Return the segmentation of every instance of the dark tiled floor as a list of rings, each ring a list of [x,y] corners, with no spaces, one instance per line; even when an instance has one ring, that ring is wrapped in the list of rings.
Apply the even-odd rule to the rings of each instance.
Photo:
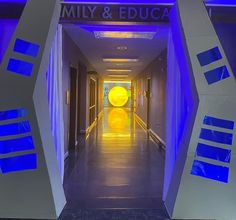
[[[161,198],[162,192],[164,173],[164,152],[148,137],[146,133],[137,123],[134,119],[133,114],[126,109],[106,109],[104,113],[104,117],[100,120],[86,141],[81,136],[79,147],[75,150],[70,152],[69,157],[66,162],[64,186],[67,199],[67,204],[60,217],[60,220],[165,220],[169,219],[166,212]]]
[[[164,152],[150,139],[142,128],[138,125],[133,116],[127,109],[106,109],[104,113],[104,117],[99,121],[97,126],[86,141],[80,140],[80,145],[77,150],[71,152],[66,163],[64,187],[67,199],[67,204],[60,218],[62,220],[123,220],[161,220],[168,219],[161,197],[162,192],[164,169]]]

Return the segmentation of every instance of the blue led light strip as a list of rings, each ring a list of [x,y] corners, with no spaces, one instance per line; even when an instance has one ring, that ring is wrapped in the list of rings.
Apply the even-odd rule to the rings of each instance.
[[[214,142],[219,143],[230,145],[232,145],[233,138],[233,134],[228,133],[224,132],[217,131],[213,130],[207,129],[202,128],[201,130],[200,137],[202,139]]]
[[[28,137],[19,138],[15,139],[7,140],[0,141],[0,154],[7,154],[9,153],[22,151],[31,150],[35,149],[32,137],[30,136],[26,136]]]
[[[11,58],[10,60],[9,58],[9,64],[8,62],[7,70],[11,72],[25,76],[31,76],[32,74],[33,68],[33,64],[25,61],[15,59]]]
[[[201,66],[205,66],[210,64],[223,58],[222,57],[222,56],[218,47],[215,47],[211,49],[198,54],[197,57]]]
[[[209,116],[205,116],[204,121],[203,119],[203,124],[217,127],[229,129],[233,130],[234,128],[234,121],[233,121],[222,119],[217,118]]]
[[[33,57],[37,57],[39,50],[40,46],[36,44],[20,39],[16,39],[14,47],[14,52],[20,53],[25,55]]]
[[[221,66],[223,67],[219,67],[215,69],[204,73],[206,79],[209,85],[213,84],[217,82],[225,79],[230,77],[229,71],[228,70],[226,66]]]
[[[5,111],[0,111],[0,121],[8,120],[12,119],[16,119],[18,118],[25,117],[27,114],[26,109],[22,108],[22,109],[9,110]]]
[[[231,160],[231,150],[209,145],[208,144],[198,143],[196,150],[195,155],[194,161],[192,167],[191,174],[197,176],[226,183],[228,183],[229,171],[229,167],[223,166],[201,161],[201,158],[205,158],[217,161],[222,162],[228,165]],[[200,134],[199,138],[209,141],[228,145],[232,145],[233,139],[233,134],[209,129],[202,128]],[[205,116],[203,120],[203,124],[210,126],[233,130],[234,128],[234,121],[224,119],[220,119],[215,117],[209,116]]]
[[[29,155],[24,155],[12,157],[0,159],[0,167],[1,169],[3,174],[14,172],[24,171],[29,170],[33,170],[37,169],[37,155],[35,154],[27,154]]]
[[[228,183],[229,169],[228,167],[211,164],[197,160],[194,160],[191,172],[192,175],[198,176],[209,179],[219,181],[221,182]]]
[[[27,121],[23,121],[21,122],[15,123],[4,125],[0,125],[0,136],[4,136],[17,135],[31,132],[31,128],[29,122]]]
[[[218,161],[224,162],[226,163],[230,163],[231,157],[231,150],[225,149],[224,149],[217,147],[212,146],[200,143],[199,143],[197,147],[195,157],[202,157],[215,160]]]

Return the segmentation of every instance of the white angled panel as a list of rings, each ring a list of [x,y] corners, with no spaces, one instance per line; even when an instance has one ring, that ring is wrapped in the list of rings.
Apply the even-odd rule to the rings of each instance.
[[[59,20],[60,8],[59,1],[55,0],[45,1],[29,0],[24,10],[0,68],[0,193],[1,197],[0,204],[0,218],[45,219],[56,219],[60,214],[65,204],[65,198],[61,180],[57,164],[53,139],[51,133],[48,103],[47,96],[46,72],[48,67],[49,55],[52,41],[55,35],[57,25]]]
[[[184,65],[189,66],[184,73],[189,75],[191,88],[197,95],[193,98],[197,106],[196,111],[192,118],[192,127],[188,131],[190,132],[180,144],[180,150],[176,160],[168,191],[165,200],[166,207],[173,219],[214,219],[225,220],[236,219],[236,211],[235,207],[236,201],[236,140],[235,136],[236,126],[236,87],[235,78],[220,42],[208,15],[204,4],[202,0],[178,0],[172,12],[172,30],[173,38],[180,36],[179,41],[175,41],[175,49],[177,55],[181,49],[184,57],[177,57],[181,69]]]

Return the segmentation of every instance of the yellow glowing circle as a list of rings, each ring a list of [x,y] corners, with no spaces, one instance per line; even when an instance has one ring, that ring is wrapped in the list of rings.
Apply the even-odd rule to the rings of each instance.
[[[129,99],[127,90],[123,87],[119,86],[114,86],[116,87],[113,87],[110,91],[108,95],[108,99],[112,106],[113,105],[115,107],[122,107],[128,102],[128,98]]]

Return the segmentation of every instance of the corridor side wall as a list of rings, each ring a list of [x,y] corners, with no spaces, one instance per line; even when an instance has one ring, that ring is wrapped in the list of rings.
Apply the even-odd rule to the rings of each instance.
[[[166,114],[165,116],[166,102],[166,90],[167,68],[167,53],[165,49],[161,54],[144,69],[141,74],[138,75],[135,79],[137,87],[136,92],[137,92],[136,97],[137,97],[136,102],[137,110],[136,108],[136,113],[147,125],[147,99],[145,95],[145,91],[147,91],[147,79],[150,78],[151,80],[151,87],[150,110],[150,129],[165,143],[165,120]]]
[[[63,101],[64,99],[63,108],[64,115],[65,137],[65,154],[68,150],[69,142],[68,137],[69,132],[70,112],[70,106],[66,102],[66,92],[70,90],[70,67],[78,68],[77,69],[79,72],[79,80],[84,82],[79,83],[79,85],[84,85],[79,87],[80,95],[80,101],[79,105],[80,111],[80,116],[79,131],[86,131],[88,124],[88,115],[86,111],[89,107],[89,100],[88,83],[87,71],[93,70],[92,66],[82,53],[79,48],[76,44],[64,30],[63,33],[63,50],[62,54],[63,66]],[[80,65],[86,66],[86,71],[80,72]]]

